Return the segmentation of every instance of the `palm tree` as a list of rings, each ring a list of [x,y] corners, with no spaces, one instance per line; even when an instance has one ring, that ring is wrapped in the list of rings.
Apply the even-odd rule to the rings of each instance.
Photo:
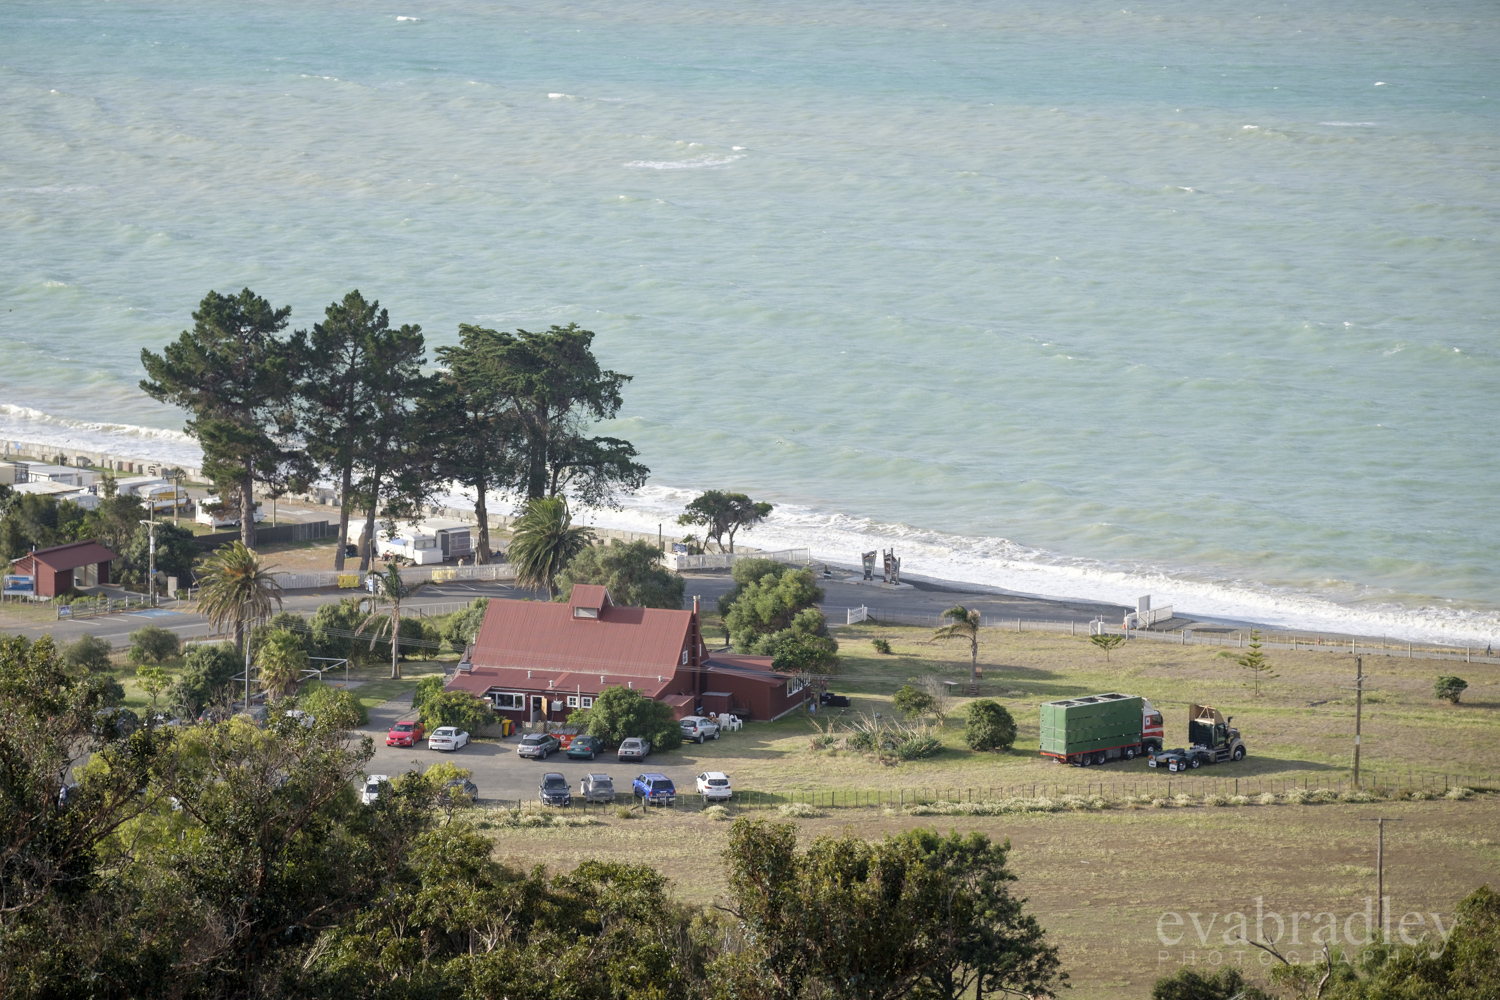
[[[515,522],[513,539],[507,551],[508,557],[516,568],[516,578],[519,585],[536,589],[546,589],[554,599],[559,593],[556,577],[576,555],[593,542],[594,536],[591,529],[571,526],[571,516],[565,500],[561,497],[534,499],[529,501],[525,513]]]
[[[960,638],[968,639],[971,646],[971,675],[970,686],[971,692],[977,690],[978,682],[977,656],[979,645],[979,633],[981,618],[979,610],[969,610],[959,605],[948,609],[942,613],[942,619],[951,619],[953,623],[939,628],[934,633],[934,640]]]
[[[273,600],[279,610],[282,604],[282,589],[255,552],[238,540],[215,551],[198,574],[203,586],[197,609],[221,632],[232,623],[237,650],[244,652],[245,624],[256,619],[269,617]]]
[[[260,679],[262,686],[277,700],[294,692],[310,662],[302,640],[290,630],[276,628],[260,646],[259,657],[261,670]]]
[[[371,600],[372,611],[356,630],[356,634],[369,631],[371,635],[370,648],[374,650],[375,644],[389,633],[392,648],[391,679],[400,679],[399,654],[401,612],[401,602],[429,584],[430,580],[409,584],[401,579],[399,566],[393,562],[384,574],[375,576],[380,582],[380,589]],[[376,609],[379,604],[387,605],[384,610]]]

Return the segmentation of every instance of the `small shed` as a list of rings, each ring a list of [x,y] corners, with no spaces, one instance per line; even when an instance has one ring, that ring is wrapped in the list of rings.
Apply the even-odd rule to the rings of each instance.
[[[55,597],[66,592],[73,587],[92,587],[110,583],[110,564],[118,556],[96,541],[86,540],[34,551],[14,562],[12,573],[16,575],[31,575],[34,579],[34,594],[39,597]]]

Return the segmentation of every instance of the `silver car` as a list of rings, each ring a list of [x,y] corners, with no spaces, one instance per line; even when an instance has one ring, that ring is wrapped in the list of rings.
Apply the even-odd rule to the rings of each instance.
[[[611,776],[604,774],[587,774],[580,784],[579,796],[586,802],[613,803],[616,797],[616,793]]]
[[[642,760],[650,754],[651,744],[642,738],[626,738],[621,744],[617,751],[617,757],[619,761],[634,760]]]

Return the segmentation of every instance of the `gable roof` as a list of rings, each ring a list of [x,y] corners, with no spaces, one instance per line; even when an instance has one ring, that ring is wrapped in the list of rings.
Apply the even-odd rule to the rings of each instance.
[[[88,565],[112,561],[117,558],[115,554],[92,539],[38,550],[29,554],[36,562],[55,572],[65,571]]]
[[[470,660],[475,668],[512,668],[561,673],[604,674],[614,677],[649,678],[655,684],[658,674],[670,678],[681,663],[681,654],[689,640],[693,612],[609,605],[603,587],[594,587],[601,599],[600,605],[578,604],[582,607],[600,606],[599,618],[573,618],[573,603],[509,600],[490,600]],[[574,599],[592,600],[595,595],[577,593],[582,587],[574,587]]]

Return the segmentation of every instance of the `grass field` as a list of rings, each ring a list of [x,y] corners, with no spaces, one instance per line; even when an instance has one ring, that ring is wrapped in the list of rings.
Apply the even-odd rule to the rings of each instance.
[[[737,787],[772,790],[940,788],[975,789],[1054,783],[1139,783],[1163,778],[1141,761],[1084,769],[1059,766],[1038,756],[1038,704],[1044,701],[1106,691],[1143,695],[1165,714],[1167,746],[1185,744],[1187,706],[1194,702],[1218,706],[1242,732],[1251,756],[1239,764],[1222,764],[1194,772],[1194,778],[1324,786],[1349,783],[1354,737],[1354,656],[1328,651],[1275,651],[1268,656],[1279,677],[1263,681],[1257,698],[1249,675],[1235,660],[1239,650],[1145,642],[1130,642],[1106,656],[1083,637],[984,630],[979,658],[984,674],[980,695],[1003,703],[1018,722],[1018,739],[1011,753],[975,755],[962,744],[962,712],[968,698],[956,698],[942,737],[946,751],[931,759],[885,767],[849,750],[811,750],[812,725],[801,715],[771,724],[757,724],[693,752],[732,772]],[[1500,659],[1469,664],[1441,664],[1392,656],[1364,655],[1366,689],[1362,729],[1362,763],[1366,776],[1417,773],[1452,775],[1468,783],[1488,781],[1500,762]],[[854,698],[845,716],[892,712],[890,697],[907,679],[930,674],[967,684],[968,646],[929,644],[930,630],[862,625],[834,630],[841,643],[842,675],[830,679],[830,688]],[[1432,698],[1432,682],[1440,672],[1456,672],[1470,681],[1462,703],[1455,706]],[[879,637],[891,642],[893,655],[875,654],[870,640]]]
[[[1012,844],[1011,866],[1019,877],[1017,889],[1060,947],[1076,1000],[1147,997],[1157,976],[1172,974],[1181,962],[1243,964],[1252,977],[1264,975],[1254,949],[1224,945],[1223,934],[1231,911],[1246,912],[1253,932],[1258,897],[1264,913],[1301,914],[1301,956],[1307,957],[1313,915],[1332,911],[1342,926],[1375,895],[1375,830],[1366,819],[1379,814],[1399,821],[1386,825],[1385,884],[1395,922],[1408,912],[1439,913],[1446,927],[1455,902],[1483,882],[1500,883],[1500,796],[1485,796],[1466,801],[1409,802],[1359,806],[1270,806],[1247,810],[1153,810],[990,817],[915,817],[871,809],[837,809],[819,818],[785,820],[773,810],[747,810],[739,814],[797,823],[803,841],[820,835],[850,833],[873,839],[910,827],[979,832]],[[605,812],[602,825],[577,828],[507,829],[496,834],[497,854],[520,867],[542,864],[563,871],[588,858],[648,863],[671,877],[680,898],[708,905],[725,887],[721,858],[729,826],[692,812],[657,812],[625,821]],[[1157,935],[1163,914],[1179,914],[1184,925],[1165,924],[1167,939],[1186,934],[1174,947],[1166,947]],[[1208,935],[1202,944],[1192,914]]]

